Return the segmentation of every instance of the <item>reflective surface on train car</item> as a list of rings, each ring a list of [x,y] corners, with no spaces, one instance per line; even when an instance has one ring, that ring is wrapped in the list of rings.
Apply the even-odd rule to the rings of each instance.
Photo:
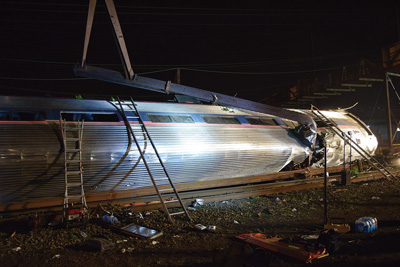
[[[377,139],[366,125],[358,118],[354,115],[344,110],[337,110],[335,111],[321,111],[322,114],[333,121],[342,132],[346,134],[346,138],[350,138],[369,154],[373,156],[378,145]],[[313,116],[311,111],[304,111],[308,114],[316,121],[318,128],[318,135],[325,135],[325,139],[327,144],[327,162],[328,166],[335,166],[343,164],[344,155],[347,163],[350,162],[350,149],[351,151],[351,159],[352,161],[363,158],[358,153],[347,144],[345,145],[343,139],[335,134],[324,122]],[[321,160],[314,165],[314,167],[322,166],[324,160]]]
[[[151,186],[151,181],[135,144],[129,141],[127,129],[114,105],[106,101],[9,97],[0,97],[0,187],[0,199],[2,203],[42,197],[63,197],[64,191],[63,147],[59,122],[60,112],[70,123],[79,118],[85,118],[82,151],[85,187],[86,192],[109,192]],[[303,161],[309,155],[309,149],[297,140],[279,118],[215,106],[166,103],[137,103],[139,111],[174,183],[183,183],[216,179],[248,176],[279,171],[290,162],[297,164]],[[160,178],[164,175],[147,139],[141,132],[141,128],[136,119],[132,119],[131,123],[154,175]]]

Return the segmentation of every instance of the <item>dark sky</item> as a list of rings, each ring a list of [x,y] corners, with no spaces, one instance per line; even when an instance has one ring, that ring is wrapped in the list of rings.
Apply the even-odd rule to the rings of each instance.
[[[117,9],[135,73],[150,77],[173,81],[176,67],[182,68],[182,84],[233,95],[257,101],[283,90],[288,90],[298,79],[314,77],[356,63],[363,57],[379,63],[382,47],[398,41],[398,6],[381,4],[371,5],[333,1],[282,1],[272,4],[266,1],[167,1],[115,1]],[[91,80],[83,80],[74,76],[72,66],[81,61],[88,1],[70,0],[50,1],[42,0],[32,1],[17,1],[1,1],[0,6],[0,30],[2,34],[0,41],[0,93],[8,95],[25,94],[62,94],[90,96],[94,94],[114,95],[118,94],[133,95],[138,98],[149,95],[147,92]],[[96,11],[93,31],[87,59],[88,64],[121,70],[120,61],[108,16],[105,11],[104,2],[99,0]]]

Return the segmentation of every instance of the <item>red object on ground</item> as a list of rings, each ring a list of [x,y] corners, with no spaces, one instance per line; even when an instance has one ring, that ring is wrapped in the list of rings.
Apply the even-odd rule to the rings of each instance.
[[[70,215],[77,214],[83,214],[83,209],[71,209],[69,210],[68,211],[69,216]]]
[[[253,233],[249,234],[242,234],[236,237],[246,242],[269,250],[303,261],[307,263],[316,258],[325,254],[326,252],[325,248],[321,247],[320,248],[316,248],[303,244],[296,243],[292,242],[285,242],[281,241],[281,238],[271,237],[266,236],[268,235],[257,233]]]

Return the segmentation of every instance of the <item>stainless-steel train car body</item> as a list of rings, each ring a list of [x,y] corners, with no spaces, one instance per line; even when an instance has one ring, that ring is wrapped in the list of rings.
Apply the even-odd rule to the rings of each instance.
[[[14,202],[43,197],[63,197],[65,188],[64,179],[64,152],[59,120],[61,116],[71,123],[84,118],[83,143],[82,152],[85,192],[108,192],[146,187],[152,184],[135,143],[130,140],[127,128],[115,103],[98,100],[57,99],[17,97],[0,97],[0,203]],[[172,179],[175,184],[226,178],[242,177],[277,172],[289,164],[297,164],[303,162],[312,153],[308,147],[299,141],[281,118],[248,111],[217,106],[170,103],[156,103],[136,102],[138,110]],[[137,118],[133,118],[128,120],[135,132],[148,163],[156,177],[163,177],[164,175],[149,141],[143,134]],[[136,117],[131,111],[127,111],[128,117]]]
[[[351,161],[360,160],[364,157],[358,153],[355,144],[351,147],[348,143],[356,143],[363,151],[372,156],[379,145],[377,139],[370,129],[356,116],[344,110],[320,111],[324,116],[334,122],[335,126],[344,134],[347,140],[346,145],[344,139],[337,135],[324,121],[319,118],[311,110],[302,110],[300,111],[312,117],[316,123],[318,128],[317,132],[319,137],[324,136],[327,148],[327,166],[329,167],[343,164],[345,158],[347,164]],[[322,167],[324,162],[323,158],[322,158],[313,164],[314,167]],[[353,141],[349,141],[350,138]]]

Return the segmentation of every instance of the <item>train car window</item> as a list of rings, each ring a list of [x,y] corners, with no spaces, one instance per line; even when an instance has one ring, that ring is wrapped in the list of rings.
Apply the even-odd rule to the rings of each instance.
[[[179,123],[194,123],[194,121],[192,117],[188,115],[181,115],[177,116],[173,115],[172,117],[172,115],[170,116],[174,122]]]
[[[249,124],[256,125],[264,125],[264,124],[261,120],[260,118],[255,118],[247,117],[245,118]]]
[[[284,124],[290,128],[293,129],[299,126],[301,126],[299,125],[301,124],[296,121],[285,119],[281,118],[283,119],[281,119]]]
[[[189,115],[163,115],[147,114],[147,116],[151,122],[174,123],[172,122],[179,123],[194,123],[194,119]]]
[[[156,122],[171,123],[173,122],[170,116],[168,115],[161,115],[147,114],[147,116],[151,122]]]
[[[116,122],[120,121],[118,115],[115,113],[71,113],[67,112],[69,113],[63,113],[62,112],[61,117],[67,121],[76,121],[80,120],[96,122]]]
[[[242,124],[239,121],[239,120],[234,117],[220,117],[224,125],[225,124]]]
[[[219,117],[215,116],[202,116],[203,120],[207,123],[214,124],[222,124],[222,123]]]
[[[276,121],[271,118],[267,118],[251,117],[247,117],[245,118],[250,124],[255,125],[277,125]]]
[[[234,117],[218,116],[202,116],[203,120],[207,123],[214,124],[241,124],[239,120]]]
[[[273,126],[277,125],[276,121],[274,119],[270,118],[261,118],[261,120],[264,124],[265,125],[269,125]]]
[[[5,120],[11,120],[11,112],[4,111],[0,111],[0,120],[4,121]]]
[[[0,120],[13,121],[42,121],[46,119],[45,114],[45,112],[31,112],[25,111],[21,112],[17,111],[0,111]]]

